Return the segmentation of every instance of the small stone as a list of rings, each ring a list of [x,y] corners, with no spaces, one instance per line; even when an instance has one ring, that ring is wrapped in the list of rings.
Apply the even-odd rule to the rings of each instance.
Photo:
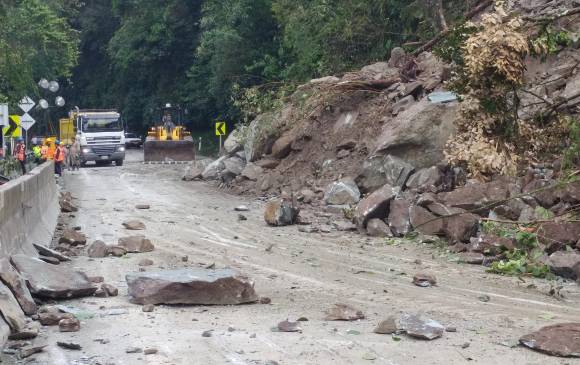
[[[102,289],[109,295],[107,296],[115,297],[113,296],[118,296],[119,291],[117,290],[119,289],[114,286],[113,285],[104,283],[104,284],[101,285],[101,289]]]
[[[159,351],[155,348],[148,348],[144,350],[144,354],[147,355],[157,354],[158,352]]]
[[[414,284],[421,287],[428,287],[433,286],[437,284],[436,277],[433,275],[423,273],[419,273],[414,275],[413,280],[413,284]]]
[[[238,220],[241,221],[247,221],[247,217],[246,216],[242,214],[238,214]]]
[[[69,318],[71,319],[64,319],[60,320],[59,325],[59,331],[62,332],[78,332],[80,329],[80,322],[78,319],[74,318]]]
[[[181,257],[181,261],[184,262],[188,262],[188,257],[189,256],[185,255]]]
[[[251,334],[249,337],[252,338],[256,338],[257,337],[256,333]]]
[[[41,255],[39,255],[39,259],[40,259],[45,262],[54,265],[58,265],[60,264],[60,260],[54,257],[45,256]]]
[[[71,350],[81,350],[82,348],[83,347],[79,344],[74,342],[66,342],[58,341],[57,344],[60,347]]]
[[[152,304],[145,304],[144,306],[143,304],[142,311],[145,312],[153,312],[155,310],[155,306]]]
[[[348,305],[340,303],[338,303],[331,308],[326,310],[326,314],[325,321],[353,321],[365,318],[363,312]]]
[[[150,209],[150,205],[146,204],[139,204],[134,207],[137,209],[142,210],[146,210]]]
[[[470,347],[470,343],[467,343],[467,342],[461,345],[462,350],[463,349],[467,349],[466,348]]]
[[[271,298],[267,297],[261,297],[260,299],[260,303],[263,304],[271,304]]]
[[[235,207],[234,210],[240,212],[246,212],[250,210],[247,206],[243,205],[242,205]]]
[[[373,332],[379,334],[392,334],[397,332],[398,331],[397,322],[395,317],[391,316],[385,320],[381,321],[374,330]]]
[[[39,353],[43,351],[43,349],[48,345],[42,345],[40,346],[35,346],[31,347],[23,348],[20,350],[19,355],[21,359],[27,358],[37,353]]]
[[[452,326],[446,327],[446,332],[457,332],[457,328]]]
[[[141,353],[144,351],[141,348],[137,347],[129,347],[124,351],[127,353]]]
[[[142,267],[149,266],[155,265],[154,264],[153,260],[149,259],[143,259],[139,261],[138,265]]]
[[[109,252],[108,251],[108,247],[103,241],[97,240],[92,243],[87,249],[88,257],[93,258],[103,258],[107,256]]]
[[[110,246],[108,247],[109,251],[110,254],[115,257],[121,257],[127,254],[127,249],[124,248],[124,247],[113,245],[115,246]]]
[[[281,322],[277,325],[276,329],[281,332],[301,332],[302,330],[299,325],[299,322],[291,322],[287,320]]]
[[[482,295],[477,298],[482,302],[489,302],[491,299],[489,295]]]
[[[213,335],[213,330],[207,330],[202,333],[202,337],[212,337]]]
[[[306,322],[310,320],[306,317],[301,317],[296,320],[299,322]]]
[[[236,330],[235,327],[231,326],[228,327],[228,332],[234,332]]]
[[[140,221],[135,220],[131,220],[122,223],[124,227],[128,230],[142,230],[146,229],[146,227],[144,223]]]
[[[32,322],[27,324],[24,328],[17,332],[14,332],[9,335],[8,339],[14,341],[19,341],[30,340],[38,336],[40,330],[40,326],[39,322]]]

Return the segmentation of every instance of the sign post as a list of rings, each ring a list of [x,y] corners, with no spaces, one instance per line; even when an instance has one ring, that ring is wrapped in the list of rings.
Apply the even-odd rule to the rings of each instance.
[[[215,123],[215,130],[216,136],[219,136],[219,147],[220,157],[222,154],[222,136],[226,135],[226,124],[227,123],[218,121],[218,122]]]
[[[0,104],[0,131],[5,125],[6,127],[9,123],[9,115],[8,104]],[[0,133],[0,158],[4,157],[5,153],[5,139],[2,133]]]
[[[20,101],[18,105],[20,109],[24,111],[24,115],[20,119],[20,125],[25,131],[25,146],[28,146],[28,138],[27,133],[28,129],[34,125],[36,121],[27,113],[37,104],[28,96],[24,96]]]

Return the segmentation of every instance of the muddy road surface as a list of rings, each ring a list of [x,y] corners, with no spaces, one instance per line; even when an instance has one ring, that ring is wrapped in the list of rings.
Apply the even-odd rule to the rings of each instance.
[[[574,283],[560,289],[563,299],[548,295],[551,285],[549,281],[496,276],[485,272],[485,268],[455,263],[453,256],[436,247],[411,241],[393,245],[379,239],[369,239],[352,232],[301,233],[296,226],[280,228],[266,227],[263,218],[263,201],[235,196],[202,182],[184,182],[180,180],[184,166],[143,165],[138,151],[131,151],[129,161],[122,167],[89,167],[65,176],[62,189],[72,192],[80,209],[67,223],[71,226],[80,226],[91,242],[98,239],[110,244],[129,234],[120,223],[129,219],[137,219],[147,224],[144,233],[155,245],[154,252],[128,255],[122,258],[91,259],[81,256],[64,265],[83,270],[92,276],[103,276],[106,282],[117,286],[120,292],[118,297],[74,299],[63,303],[82,311],[81,331],[74,333],[58,333],[58,327],[50,327],[44,335],[49,346],[31,363],[40,364],[237,364],[467,364],[572,364],[575,360],[554,358],[515,346],[519,337],[548,324],[576,321],[580,318],[580,292]],[[139,271],[138,263],[145,257],[154,261],[147,271],[181,268],[231,267],[253,278],[258,295],[271,298],[271,303],[234,306],[157,306],[152,313],[142,312],[142,306],[129,303],[125,274]],[[374,334],[373,329],[381,320],[403,312],[418,313],[455,329],[432,341],[417,340],[404,335],[397,336]],[[324,311],[336,303],[347,303],[363,311],[367,318],[354,322],[324,322]],[[438,286],[423,289],[411,283],[416,272],[426,272],[437,276]],[[302,332],[286,333],[271,330],[281,321],[301,318]],[[79,352],[56,347],[56,341],[74,341],[83,347]],[[234,208],[242,203],[248,206],[247,221],[239,221]],[[158,350],[156,354],[126,353],[129,347]],[[136,210],[136,204],[150,204],[150,210]],[[211,330],[211,337],[203,337],[202,332]]]

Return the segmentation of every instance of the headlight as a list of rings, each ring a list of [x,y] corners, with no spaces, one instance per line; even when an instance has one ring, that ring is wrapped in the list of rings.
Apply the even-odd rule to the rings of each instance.
[[[91,152],[91,149],[89,148],[83,148],[82,151],[82,153],[86,154]]]
[[[125,147],[123,146],[119,146],[118,149],[119,152],[124,152],[125,151]]]

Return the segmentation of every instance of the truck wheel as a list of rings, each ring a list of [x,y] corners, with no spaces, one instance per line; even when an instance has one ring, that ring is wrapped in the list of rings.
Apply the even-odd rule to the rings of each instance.
[[[124,160],[120,159],[122,160],[116,160],[115,162],[116,166],[123,166],[123,164]]]

